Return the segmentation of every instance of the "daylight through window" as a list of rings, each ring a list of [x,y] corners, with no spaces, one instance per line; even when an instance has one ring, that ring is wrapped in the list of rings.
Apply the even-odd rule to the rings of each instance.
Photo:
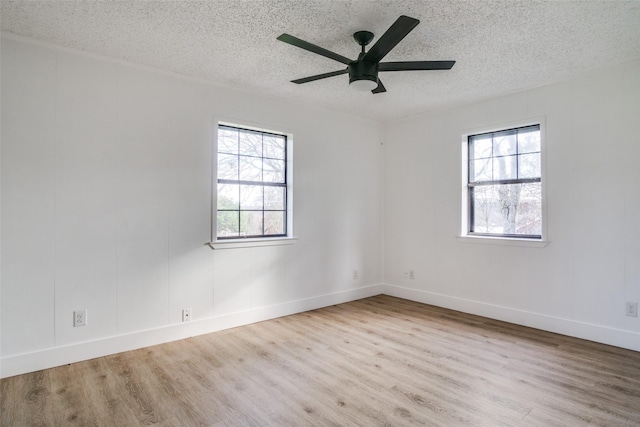
[[[217,239],[255,237],[268,237],[287,236],[287,139],[286,135],[246,129],[219,124],[218,133],[217,174]]]
[[[541,239],[542,233],[541,144],[540,124],[519,128],[468,136],[468,234],[479,235]]]

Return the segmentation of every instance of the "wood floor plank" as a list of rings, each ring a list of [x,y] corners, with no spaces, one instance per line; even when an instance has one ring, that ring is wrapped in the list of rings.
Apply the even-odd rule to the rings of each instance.
[[[198,401],[193,399],[191,395],[182,387],[180,381],[177,381],[172,368],[174,364],[163,364],[164,359],[157,354],[162,352],[162,347],[156,346],[152,348],[136,351],[136,366],[144,377],[149,390],[152,390],[154,402],[162,408],[172,408],[169,417],[177,417],[186,425],[210,425],[216,418],[216,412],[214,407],[207,408],[198,405]]]
[[[115,378],[118,386],[118,391],[121,397],[133,411],[140,425],[153,425],[172,417],[167,412],[171,412],[171,408],[162,408],[154,398],[155,392],[147,381],[149,379],[140,371],[144,368],[137,362],[136,357],[140,349],[132,352],[122,353],[112,356],[105,357],[106,362]]]
[[[344,423],[346,413],[351,411],[355,400],[351,404],[347,409],[348,398],[337,389],[339,385],[333,376],[337,370],[336,365],[332,366],[331,372],[319,363],[315,356],[313,364],[307,359],[298,357],[295,345],[290,341],[283,343],[277,343],[272,340],[269,342],[271,350],[267,355],[277,367],[271,371],[274,377],[282,375],[278,382],[284,384],[292,394],[303,396],[300,400],[298,410],[306,413],[305,418],[317,425],[340,425]],[[257,348],[264,337],[271,337],[275,335],[280,335],[284,332],[272,327],[277,323],[270,323],[270,335],[265,336],[263,331],[253,330],[247,338],[252,339],[252,346]],[[367,411],[356,411],[359,414],[372,412],[372,407]],[[308,344],[305,348],[305,352],[312,351]],[[364,423],[367,417],[359,417]],[[273,355],[280,355],[280,359]]]
[[[13,425],[14,420],[24,420],[24,425],[35,426],[45,426],[49,424],[53,416],[52,407],[51,391],[49,380],[49,371],[39,371],[16,377],[4,379],[0,382],[0,426],[9,426]]]
[[[640,353],[391,297],[379,296],[143,349],[0,380],[0,422],[2,426],[64,426],[69,425],[186,427],[269,426],[630,426],[640,426]]]
[[[86,375],[89,365],[86,363],[79,363],[52,368],[49,372],[50,376],[53,412],[52,425],[96,426],[100,424],[97,414],[93,410],[95,406],[90,404],[89,395],[89,390],[83,386],[82,378]]]
[[[133,411],[119,393],[117,379],[111,372],[104,358],[98,358],[79,364],[87,368],[78,376],[77,380],[82,382],[81,386],[86,393],[87,398],[85,404],[91,406],[96,416],[97,424],[106,427],[113,425],[125,426],[137,424],[137,419]]]

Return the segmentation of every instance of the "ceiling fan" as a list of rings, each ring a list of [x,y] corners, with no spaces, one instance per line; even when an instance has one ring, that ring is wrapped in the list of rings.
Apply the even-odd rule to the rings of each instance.
[[[366,53],[364,48],[373,40],[374,34],[368,31],[359,31],[353,34],[355,40],[362,48],[357,60],[353,60],[295,37],[288,34],[283,34],[276,38],[281,41],[340,62],[348,66],[344,69],[293,80],[293,83],[301,84],[348,73],[350,86],[360,90],[371,90],[373,94],[387,91],[378,77],[378,72],[422,70],[447,70],[453,67],[456,61],[416,61],[394,62],[380,62],[402,39],[418,25],[420,21],[402,14]]]

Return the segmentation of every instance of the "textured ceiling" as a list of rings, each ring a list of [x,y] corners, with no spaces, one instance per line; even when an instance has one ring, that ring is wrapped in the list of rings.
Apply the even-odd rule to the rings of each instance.
[[[539,86],[570,78],[599,68],[640,59],[640,1],[436,1],[414,0],[372,1],[360,0],[168,1],[8,1],[2,0],[2,31],[158,68],[296,102],[344,112],[380,121],[386,121]],[[403,13],[422,21],[383,61],[457,60],[451,71],[417,71],[380,73],[388,92],[376,95],[348,90],[348,76],[343,75],[301,85],[292,84],[289,80],[341,69],[342,64],[277,41],[276,37],[285,32],[350,58],[356,58],[360,48],[351,37],[356,30],[369,30],[378,37]]]

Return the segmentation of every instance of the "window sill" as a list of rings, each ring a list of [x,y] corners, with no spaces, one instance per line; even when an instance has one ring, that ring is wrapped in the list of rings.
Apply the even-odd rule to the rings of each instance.
[[[457,238],[459,242],[466,243],[482,244],[501,245],[509,246],[532,247],[536,247],[540,248],[545,247],[549,244],[549,241],[543,240],[526,239],[516,238],[507,238],[483,236],[458,236]]]
[[[297,237],[280,237],[276,238],[254,238],[240,239],[218,240],[207,243],[213,249],[233,249],[237,248],[260,247],[265,246],[288,245],[296,243],[299,238]]]

